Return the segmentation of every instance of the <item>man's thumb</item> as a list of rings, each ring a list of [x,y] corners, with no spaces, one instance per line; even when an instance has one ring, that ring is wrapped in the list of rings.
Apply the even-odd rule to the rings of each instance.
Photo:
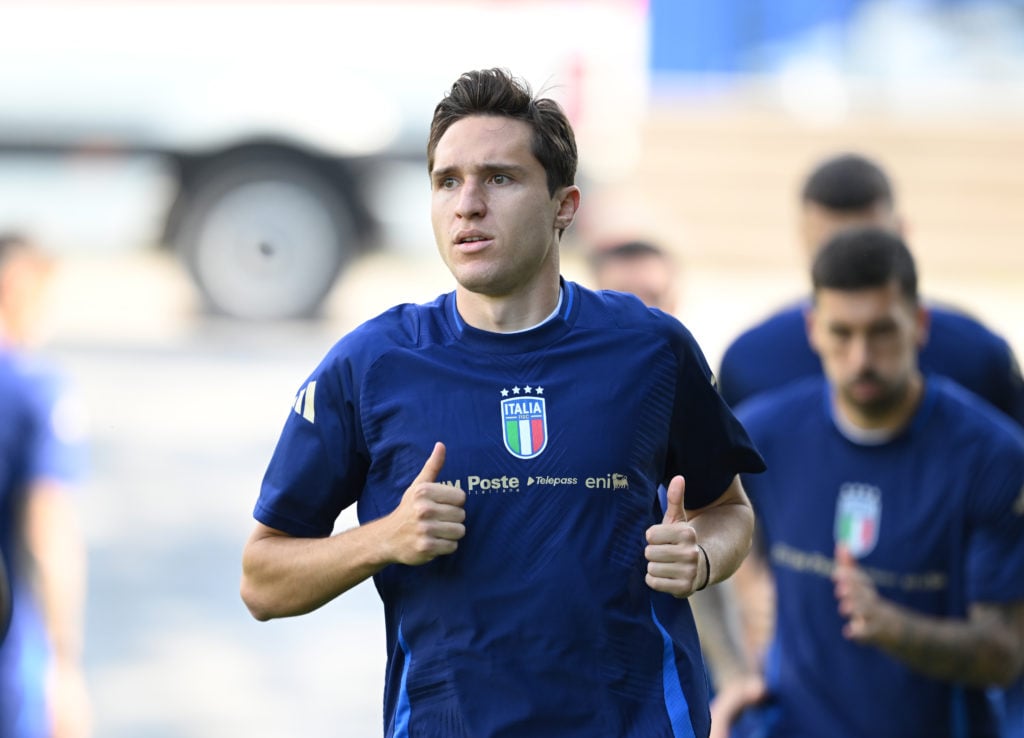
[[[677,475],[671,480],[667,489],[667,502],[663,524],[668,524],[678,522],[685,522],[687,518],[684,508],[684,500],[685,482],[682,476]]]
[[[435,482],[437,479],[444,464],[446,456],[446,448],[442,442],[436,442],[431,453],[420,472],[412,483],[429,482]]]
[[[837,565],[848,566],[856,566],[856,561],[846,544],[838,543],[835,549],[835,561]]]

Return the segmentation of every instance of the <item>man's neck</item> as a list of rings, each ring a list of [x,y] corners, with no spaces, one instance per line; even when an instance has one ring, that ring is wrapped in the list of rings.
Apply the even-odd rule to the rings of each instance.
[[[539,282],[530,289],[514,295],[500,296],[491,296],[469,291],[459,286],[456,290],[456,306],[461,317],[468,325],[481,330],[499,333],[510,333],[526,330],[547,321],[558,307],[561,297],[560,282],[556,273],[554,281],[546,280]]]

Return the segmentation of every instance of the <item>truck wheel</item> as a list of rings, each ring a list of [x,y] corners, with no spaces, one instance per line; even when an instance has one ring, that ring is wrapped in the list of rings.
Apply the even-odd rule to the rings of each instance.
[[[356,230],[348,206],[338,190],[309,167],[283,157],[222,162],[203,175],[187,197],[176,244],[210,310],[242,319],[281,319],[307,317],[316,313],[345,263],[356,250]]]

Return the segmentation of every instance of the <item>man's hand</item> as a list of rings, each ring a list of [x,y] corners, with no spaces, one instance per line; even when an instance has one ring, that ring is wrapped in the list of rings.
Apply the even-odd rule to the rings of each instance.
[[[716,694],[710,705],[711,719],[711,730],[708,738],[728,738],[734,723],[746,709],[763,701],[767,696],[767,689],[763,677],[757,674],[749,674],[734,679],[723,685],[722,689]]]
[[[709,573],[705,569],[697,544],[696,532],[688,522],[684,507],[685,482],[682,476],[675,476],[668,486],[666,511],[662,523],[651,527],[646,531],[647,546],[644,553],[648,562],[646,582],[652,589],[670,594],[679,598],[687,597],[707,581]]]
[[[418,475],[406,490],[399,505],[388,517],[392,529],[390,536],[394,561],[410,565],[423,565],[439,556],[453,553],[465,534],[465,492],[456,487],[436,482],[445,461],[446,450],[443,443],[438,442]]]
[[[890,610],[889,603],[879,595],[874,584],[866,572],[861,568],[845,546],[839,545],[835,551],[835,568],[832,576],[839,613],[847,619],[843,632],[844,637],[859,643],[876,644],[885,639],[888,629]]]

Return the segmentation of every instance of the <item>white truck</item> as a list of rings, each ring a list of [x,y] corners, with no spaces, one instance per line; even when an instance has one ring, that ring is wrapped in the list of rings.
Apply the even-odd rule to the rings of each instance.
[[[502,65],[562,102],[574,120],[588,178],[612,177],[632,156],[646,97],[646,5],[638,0],[377,2],[138,2],[2,3],[0,13],[0,228],[28,230],[61,249],[102,249],[149,242],[178,250],[210,310],[251,320],[313,315],[347,262],[362,251],[397,239],[390,227],[413,214],[427,223],[427,211],[401,195],[400,173],[417,166],[426,194],[425,144],[432,107],[460,72]]]

